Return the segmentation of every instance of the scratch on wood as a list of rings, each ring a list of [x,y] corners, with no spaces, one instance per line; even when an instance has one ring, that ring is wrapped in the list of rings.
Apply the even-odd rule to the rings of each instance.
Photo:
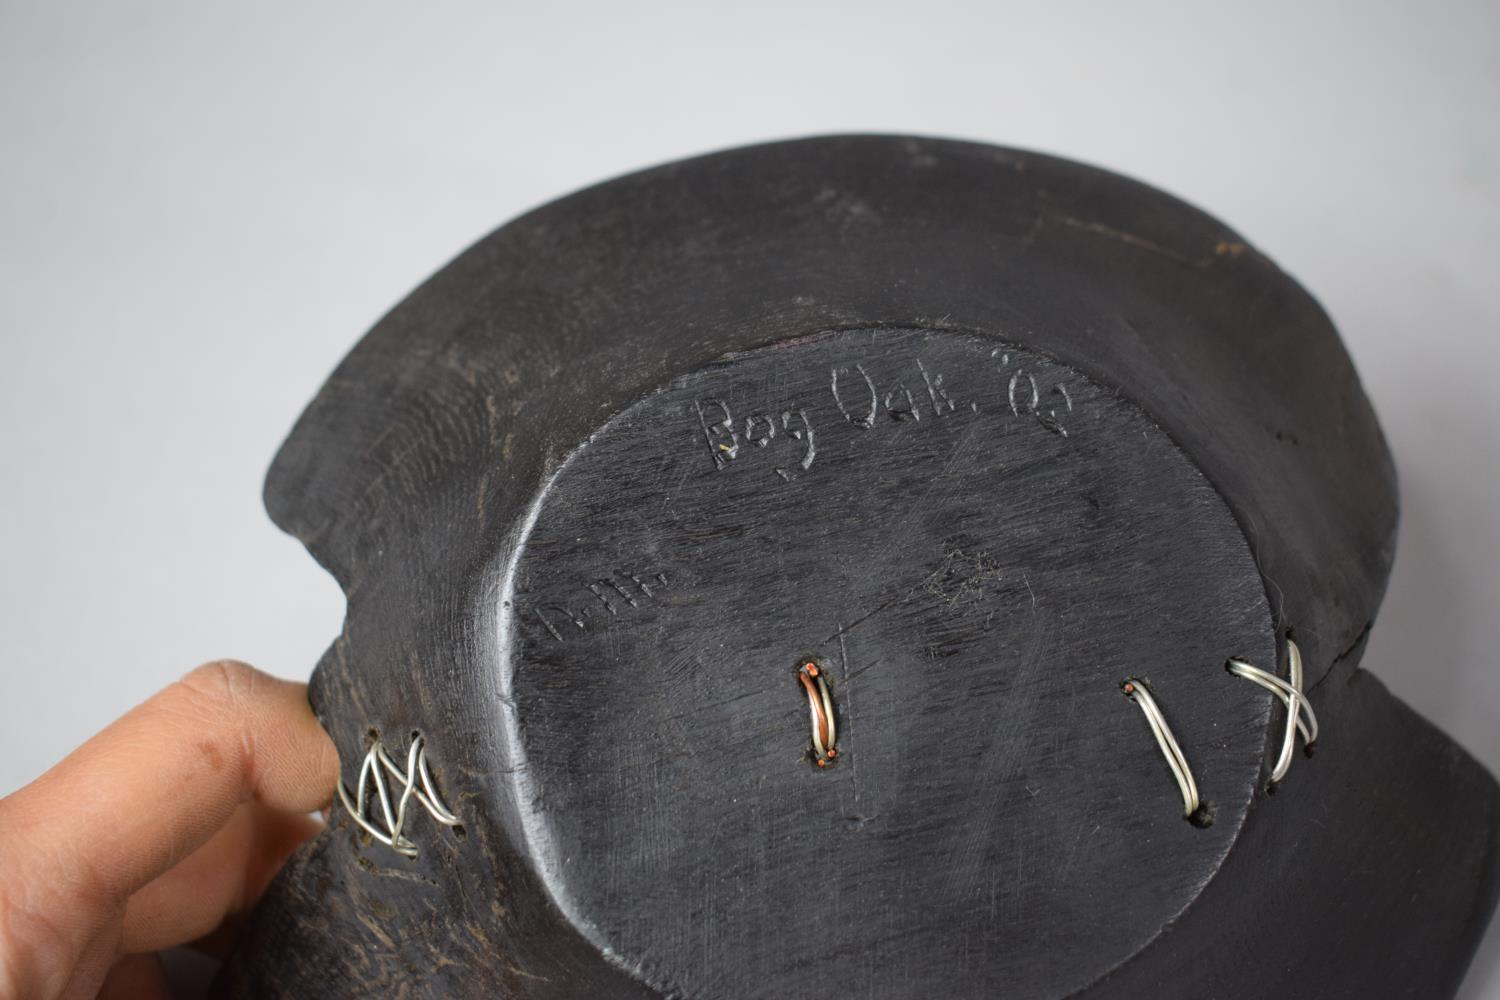
[[[377,937],[387,950],[396,951],[396,945],[392,938],[380,927],[371,914],[363,912],[357,912],[357,919],[364,927]]]
[[[852,692],[849,685],[850,675],[845,634],[840,624],[838,637],[843,685],[843,701],[847,714],[839,722],[847,729],[849,718],[852,713]],[[858,778],[858,753],[850,756],[850,766],[851,782],[855,805],[859,802],[860,794]]]
[[[840,625],[833,634],[825,638],[823,642],[830,642],[837,638],[842,641],[842,637],[871,618],[909,596],[910,592],[905,595],[892,598],[853,622],[846,627]]]
[[[438,884],[435,880],[416,872],[410,872],[378,865],[364,857],[358,857],[356,861],[360,868],[370,875],[385,878],[394,878],[418,883],[434,888],[438,888]]]
[[[1053,215],[1047,217],[1068,227],[1092,233],[1144,251],[1159,255],[1183,265],[1197,269],[1203,269],[1208,265],[1208,261],[1203,259],[1194,259],[1162,245],[1129,232],[1097,222],[1088,221],[1065,215]]]

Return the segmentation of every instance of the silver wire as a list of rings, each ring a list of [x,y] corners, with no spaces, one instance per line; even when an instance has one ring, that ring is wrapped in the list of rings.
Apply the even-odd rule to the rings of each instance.
[[[406,857],[415,858],[419,853],[417,845],[404,833],[409,803],[414,799],[438,822],[447,826],[458,826],[459,820],[443,803],[435,787],[427,762],[423,737],[415,735],[407,752],[405,769],[392,758],[381,741],[376,737],[364,758],[357,782],[357,792],[352,796],[342,780],[337,787],[338,796],[354,821],[374,839]],[[380,829],[368,815],[371,784],[386,829]],[[393,805],[390,786],[385,777],[386,772],[400,784],[400,799]]]
[[[1238,658],[1227,660],[1227,668],[1230,673],[1253,682],[1269,691],[1280,700],[1287,710],[1287,720],[1280,752],[1270,778],[1272,784],[1279,783],[1289,770],[1294,755],[1296,735],[1300,732],[1306,748],[1311,748],[1318,738],[1318,722],[1311,704],[1303,690],[1303,662],[1299,647],[1289,637],[1286,642],[1288,657],[1289,679],[1284,679]]]
[[[1198,789],[1187,760],[1160,708],[1143,681],[1137,678],[1127,678],[1121,685],[1122,691],[1142,709],[1160,749],[1179,787],[1184,802],[1184,818],[1192,818],[1201,805]]]
[[[821,701],[827,722],[828,736],[827,747],[831,750],[835,750],[837,743],[837,736],[836,719],[833,707],[830,689],[821,671],[815,679],[818,688]]]

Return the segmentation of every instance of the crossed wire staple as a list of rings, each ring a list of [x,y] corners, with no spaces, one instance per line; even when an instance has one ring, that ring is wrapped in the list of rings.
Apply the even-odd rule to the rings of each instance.
[[[404,769],[392,758],[377,736],[365,756],[359,774],[356,791],[352,796],[342,780],[337,789],[339,797],[355,822],[374,839],[407,858],[418,857],[418,847],[404,832],[410,803],[414,800],[438,822],[449,827],[458,826],[459,820],[443,803],[434,785],[427,762],[424,742],[420,735],[414,735],[406,756],[406,765]],[[370,808],[372,798],[378,806],[379,814],[372,818]],[[383,821],[384,829],[376,825],[376,820]],[[393,799],[393,790],[400,796]]]
[[[1289,637],[1286,642],[1288,656],[1289,678],[1284,679],[1238,658],[1228,659],[1226,667],[1230,673],[1253,682],[1269,691],[1278,698],[1287,709],[1287,719],[1280,753],[1269,781],[1274,785],[1283,779],[1290,768],[1294,753],[1296,736],[1301,733],[1305,748],[1310,750],[1318,737],[1318,723],[1311,704],[1303,690],[1303,662],[1299,647]]]

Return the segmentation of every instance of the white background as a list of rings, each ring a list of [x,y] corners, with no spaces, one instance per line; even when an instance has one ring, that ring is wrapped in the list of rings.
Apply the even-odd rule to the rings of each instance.
[[[302,678],[340,626],[342,598],[297,544],[272,529],[259,504],[261,477],[279,441],[332,366],[374,319],[467,243],[525,208],[622,171],[727,145],[820,132],[870,130],[951,135],[1048,150],[1131,173],[1215,212],[1305,282],[1341,327],[1392,443],[1403,481],[1404,521],[1395,576],[1365,662],[1401,695],[1500,771],[1500,440],[1500,249],[1500,7],[1492,3],[847,3],[419,5],[19,4],[0,2],[0,643],[4,714],[0,794],[21,785],[121,711],[205,658],[229,655]],[[1500,998],[1500,935],[1491,933],[1463,996]]]

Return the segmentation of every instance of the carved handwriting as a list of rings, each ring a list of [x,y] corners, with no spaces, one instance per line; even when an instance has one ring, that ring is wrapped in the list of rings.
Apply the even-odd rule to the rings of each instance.
[[[724,398],[704,396],[692,404],[715,470],[720,471],[761,451],[775,455],[773,470],[787,482],[811,468],[817,455],[813,416],[818,400],[793,403],[779,409],[738,414]],[[917,423],[946,418],[961,411],[976,415],[982,409],[976,400],[962,406],[946,376],[915,357],[913,371],[898,373],[888,381],[881,381],[862,361],[830,368],[829,395],[836,425],[839,419],[862,431],[875,431],[884,421]],[[1011,356],[996,349],[990,357],[999,361],[977,375],[996,377],[1005,400],[1001,416],[1031,420],[1044,429],[1066,439],[1068,416],[1074,411],[1074,399],[1067,385],[1044,369],[1035,371],[1011,364]]]
[[[651,575],[628,571],[617,571],[585,581],[573,592],[574,598],[532,605],[531,614],[555,640],[562,641],[567,637],[587,632],[657,599],[660,592],[669,586],[667,574],[659,572]]]
[[[781,410],[778,415],[755,411],[738,422],[728,403],[716,398],[695,400],[694,407],[716,468],[722,470],[741,455],[741,444],[749,444],[759,448],[768,448],[780,437],[788,444],[780,449],[779,455],[783,460],[774,469],[783,480],[790,480],[801,471],[811,468],[816,456],[816,442],[814,429],[805,409],[796,407]]]

